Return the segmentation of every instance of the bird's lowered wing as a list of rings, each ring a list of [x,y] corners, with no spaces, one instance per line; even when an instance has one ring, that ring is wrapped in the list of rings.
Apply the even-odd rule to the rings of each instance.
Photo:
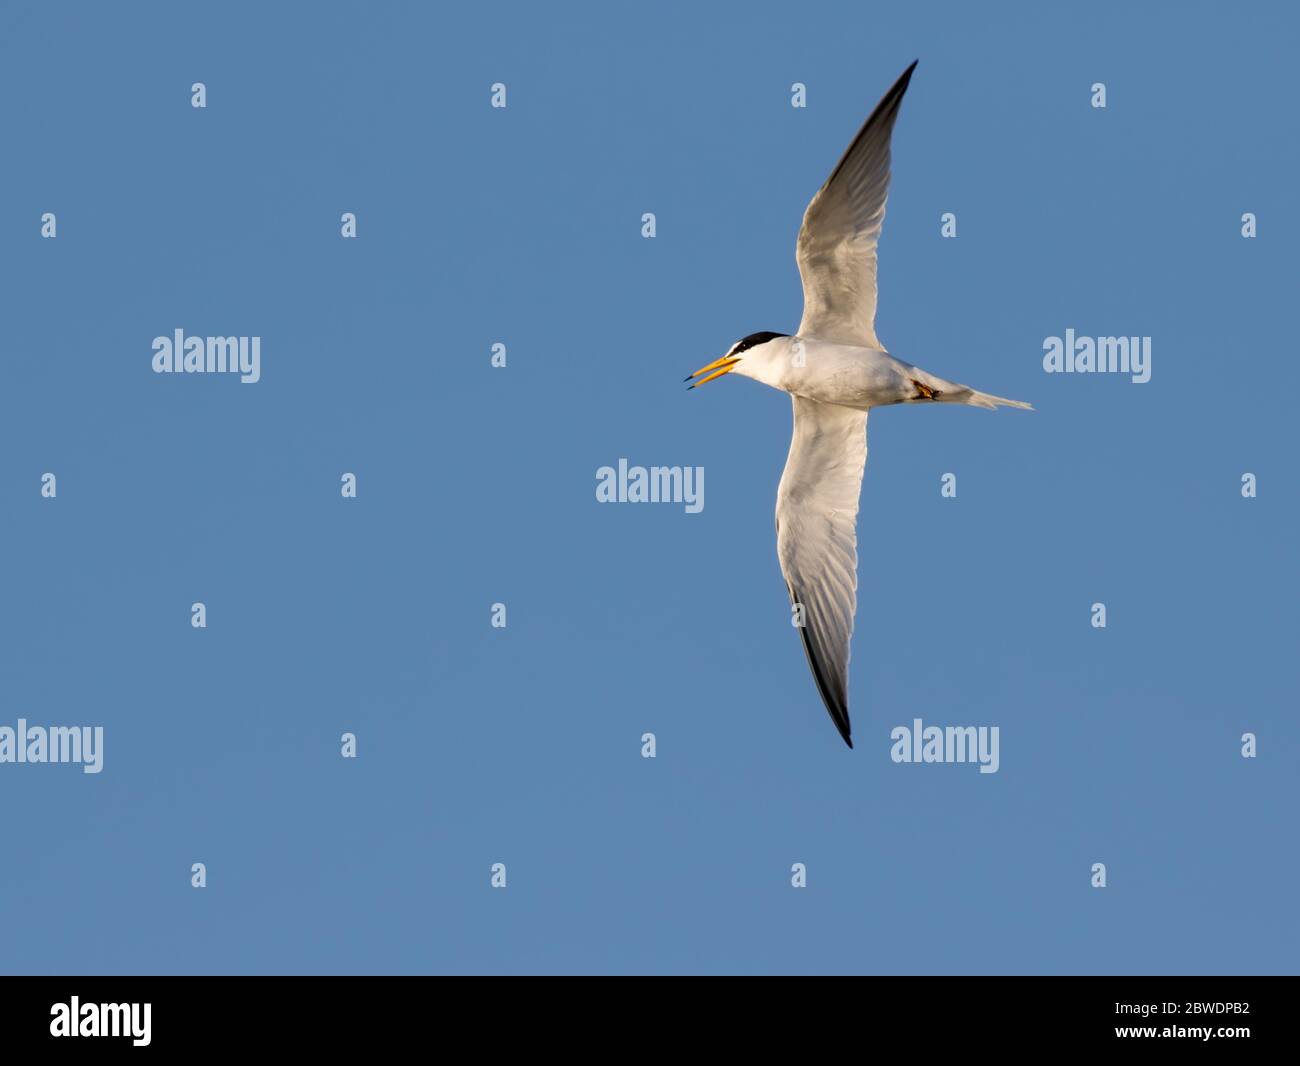
[[[807,207],[797,241],[796,257],[803,284],[804,310],[798,334],[838,343],[879,348],[874,326],[877,298],[877,245],[884,218],[890,173],[890,140],[898,110],[916,64],[912,63],[883,97],[830,176]]]
[[[778,556],[798,621],[801,605],[803,626],[799,630],[812,672],[829,713],[845,742],[852,748],[847,695],[847,677],[856,602],[857,575],[856,520],[867,451],[866,434],[867,413],[793,395],[794,426],[791,447],[778,491],[776,511]]]

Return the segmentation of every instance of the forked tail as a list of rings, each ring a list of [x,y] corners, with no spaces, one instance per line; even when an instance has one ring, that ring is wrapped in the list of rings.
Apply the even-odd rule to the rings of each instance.
[[[927,373],[914,369],[916,376],[909,379],[916,391],[914,395],[903,402],[931,401],[935,402],[964,404],[989,409],[1004,406],[1032,410],[1032,404],[981,392],[955,382],[950,382]]]
[[[1027,402],[1010,399],[965,388],[966,396],[957,402],[988,409],[995,409],[999,406],[1005,406],[1029,410],[1033,410],[1032,404]]]

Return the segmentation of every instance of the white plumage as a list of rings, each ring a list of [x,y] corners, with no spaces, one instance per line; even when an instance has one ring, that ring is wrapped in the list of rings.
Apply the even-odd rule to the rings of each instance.
[[[913,62],[881,100],[805,212],[795,251],[804,291],[804,312],[795,337],[769,332],[751,334],[731,347],[726,355],[692,374],[692,388],[734,371],[791,394],[795,419],[791,447],[776,498],[777,553],[792,601],[809,664],[824,703],[845,742],[852,748],[847,686],[857,587],[856,517],[867,452],[866,425],[869,408],[893,404],[947,402],[991,408],[1001,405],[1029,408],[1028,404],[987,394],[941,378],[891,356],[875,337],[877,246],[883,223],[890,176],[890,139],[899,107],[915,66]]]

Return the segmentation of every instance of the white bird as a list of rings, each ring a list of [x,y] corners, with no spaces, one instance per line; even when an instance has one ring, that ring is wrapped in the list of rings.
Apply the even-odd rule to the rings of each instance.
[[[777,552],[810,668],[822,698],[844,741],[852,748],[847,685],[857,586],[856,519],[867,450],[866,423],[870,408],[901,403],[959,403],[991,409],[1003,405],[1030,409],[1030,404],[987,394],[946,380],[891,356],[876,337],[874,326],[877,297],[877,245],[883,223],[890,173],[890,138],[899,107],[915,67],[914,61],[881,100],[805,211],[795,250],[805,298],[803,316],[795,336],[766,331],[743,337],[722,357],[688,376],[692,388],[733,372],[792,394],[794,421],[792,442],[776,498]]]

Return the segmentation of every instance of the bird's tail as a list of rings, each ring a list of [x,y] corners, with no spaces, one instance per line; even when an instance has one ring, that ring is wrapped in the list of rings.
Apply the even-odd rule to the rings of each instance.
[[[916,390],[915,395],[903,402],[921,402],[928,401],[969,405],[991,410],[1003,406],[1033,410],[1032,406],[1028,403],[978,391],[962,384],[946,380],[929,373],[913,367],[909,379],[912,387]]]
[[[965,388],[965,396],[954,401],[991,410],[1001,406],[1006,406],[1029,410],[1033,410],[1032,405],[1027,402],[1010,399]]]

